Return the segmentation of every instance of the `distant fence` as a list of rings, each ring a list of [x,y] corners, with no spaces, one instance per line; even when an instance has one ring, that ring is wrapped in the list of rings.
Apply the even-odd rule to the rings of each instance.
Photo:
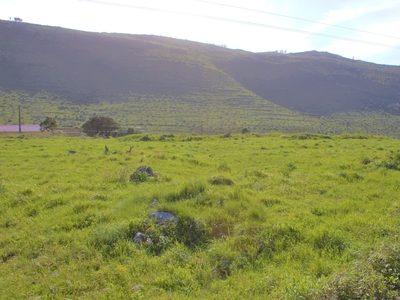
[[[52,130],[52,134],[68,136],[74,137],[75,136],[82,136],[83,133],[81,128],[53,128]]]

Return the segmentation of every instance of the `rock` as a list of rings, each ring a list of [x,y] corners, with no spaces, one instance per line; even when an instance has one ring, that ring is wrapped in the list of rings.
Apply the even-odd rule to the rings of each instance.
[[[130,179],[134,181],[144,181],[147,179],[144,177],[158,177],[158,173],[156,172],[153,173],[152,167],[142,166],[138,168],[137,168],[135,172],[131,175],[130,174]],[[147,176],[142,176],[145,174]]]
[[[149,218],[154,219],[159,222],[173,222],[177,223],[178,222],[178,218],[172,213],[166,212],[157,212],[150,214]]]
[[[148,168],[146,166],[142,166],[138,168],[137,168],[135,172],[146,172],[146,168]]]
[[[149,176],[153,176],[153,171],[151,167],[142,166],[138,168],[137,168],[135,172],[147,172],[145,173]]]
[[[144,242],[145,242],[147,238],[146,237],[146,236],[139,232],[137,232],[132,241],[137,245],[139,245]]]
[[[149,176],[153,176],[153,174],[154,176],[153,171],[151,167],[147,167],[146,170],[147,175]]]
[[[152,239],[147,237],[143,234],[140,232],[138,232],[134,237],[132,240],[137,246],[139,246],[143,243],[152,244]]]

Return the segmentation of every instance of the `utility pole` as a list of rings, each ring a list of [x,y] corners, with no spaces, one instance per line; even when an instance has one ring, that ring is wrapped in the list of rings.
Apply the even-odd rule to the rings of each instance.
[[[21,133],[21,107],[19,104],[19,133]]]

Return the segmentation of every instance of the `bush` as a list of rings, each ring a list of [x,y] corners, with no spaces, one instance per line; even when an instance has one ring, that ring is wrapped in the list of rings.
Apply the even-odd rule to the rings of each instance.
[[[49,117],[45,117],[47,118],[39,124],[40,128],[40,131],[46,131],[53,130],[51,129],[57,127],[57,121],[53,118]]]

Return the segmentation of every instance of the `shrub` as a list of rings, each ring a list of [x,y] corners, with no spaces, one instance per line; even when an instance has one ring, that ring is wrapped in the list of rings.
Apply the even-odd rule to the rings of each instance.
[[[146,182],[149,178],[146,171],[135,171],[134,173],[130,175],[130,181],[136,182],[138,183],[142,182]]]

